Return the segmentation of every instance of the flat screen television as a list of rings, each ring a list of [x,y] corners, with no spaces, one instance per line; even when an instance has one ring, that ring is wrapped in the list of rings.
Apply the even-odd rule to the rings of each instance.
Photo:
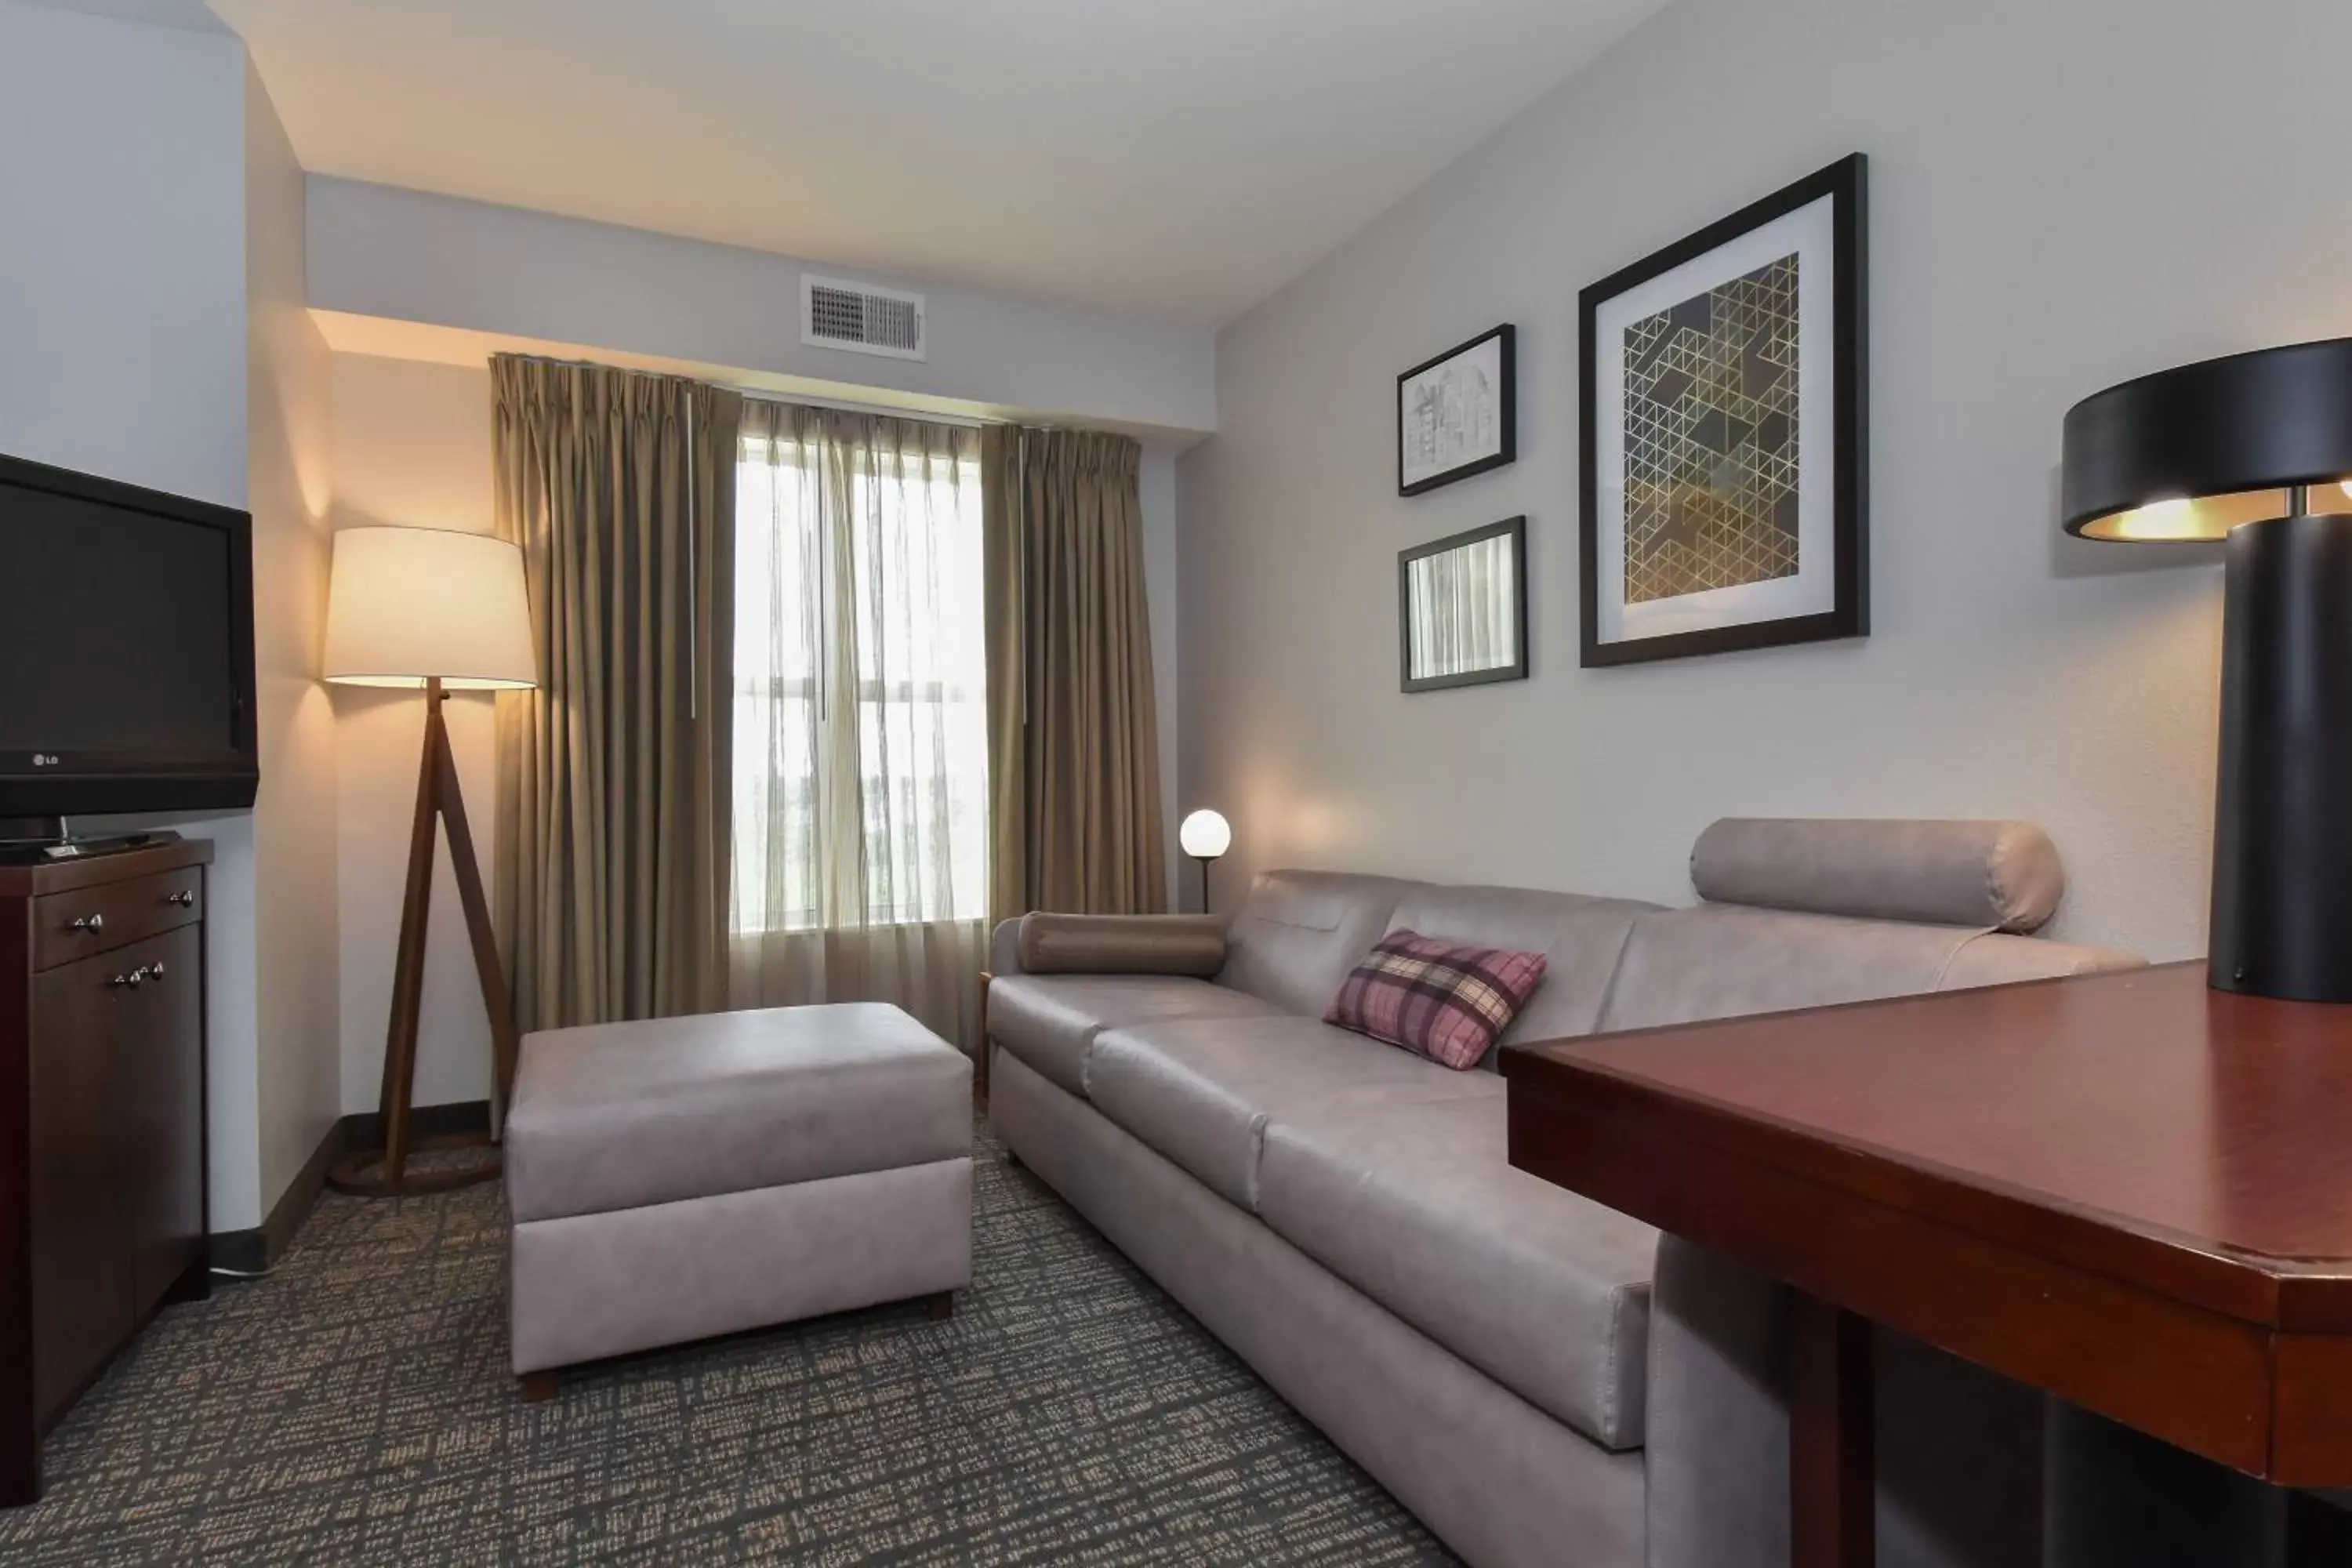
[[[257,786],[250,520],[246,512],[0,455],[0,837],[22,837],[24,821],[98,814],[250,806]]]

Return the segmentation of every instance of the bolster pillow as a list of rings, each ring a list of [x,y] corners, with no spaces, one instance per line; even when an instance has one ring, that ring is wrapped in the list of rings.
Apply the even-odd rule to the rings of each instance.
[[[2054,847],[2041,828],[2021,822],[1802,819],[1723,819],[1701,833],[1690,855],[1695,890],[1706,900],[1838,915],[2032,932],[2052,918],[2063,889],[2063,873]]]
[[[1222,921],[1211,915],[1089,915],[1034,912],[1023,917],[1019,926],[1018,952],[1024,972],[1034,973],[1143,973],[1213,976],[1224,965],[1225,936]]]

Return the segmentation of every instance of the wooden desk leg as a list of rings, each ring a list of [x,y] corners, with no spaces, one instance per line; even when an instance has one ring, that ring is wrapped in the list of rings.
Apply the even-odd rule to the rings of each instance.
[[[1868,1321],[1798,1290],[1792,1290],[1790,1384],[1790,1468],[1792,1568],[1871,1568],[1874,1559],[1874,1425],[1871,1324]]]

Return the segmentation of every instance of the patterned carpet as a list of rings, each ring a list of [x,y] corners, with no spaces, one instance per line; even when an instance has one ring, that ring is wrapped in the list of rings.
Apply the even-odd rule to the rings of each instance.
[[[553,1405],[523,1405],[506,1373],[504,1213],[497,1186],[395,1203],[326,1198],[273,1277],[165,1313],[50,1438],[45,1501],[0,1515],[0,1560],[16,1568],[57,1564],[1076,1563],[1439,1563],[1452,1561],[1415,1521],[1033,1177],[1006,1168],[983,1128],[976,1154],[975,1283],[948,1323],[890,1307],[573,1373]]]

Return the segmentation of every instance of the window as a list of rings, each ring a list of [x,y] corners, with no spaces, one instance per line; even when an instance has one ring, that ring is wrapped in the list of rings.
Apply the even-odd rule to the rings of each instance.
[[[968,427],[748,402],[737,481],[732,927],[740,934],[982,921],[987,902],[987,777],[979,437]]]

